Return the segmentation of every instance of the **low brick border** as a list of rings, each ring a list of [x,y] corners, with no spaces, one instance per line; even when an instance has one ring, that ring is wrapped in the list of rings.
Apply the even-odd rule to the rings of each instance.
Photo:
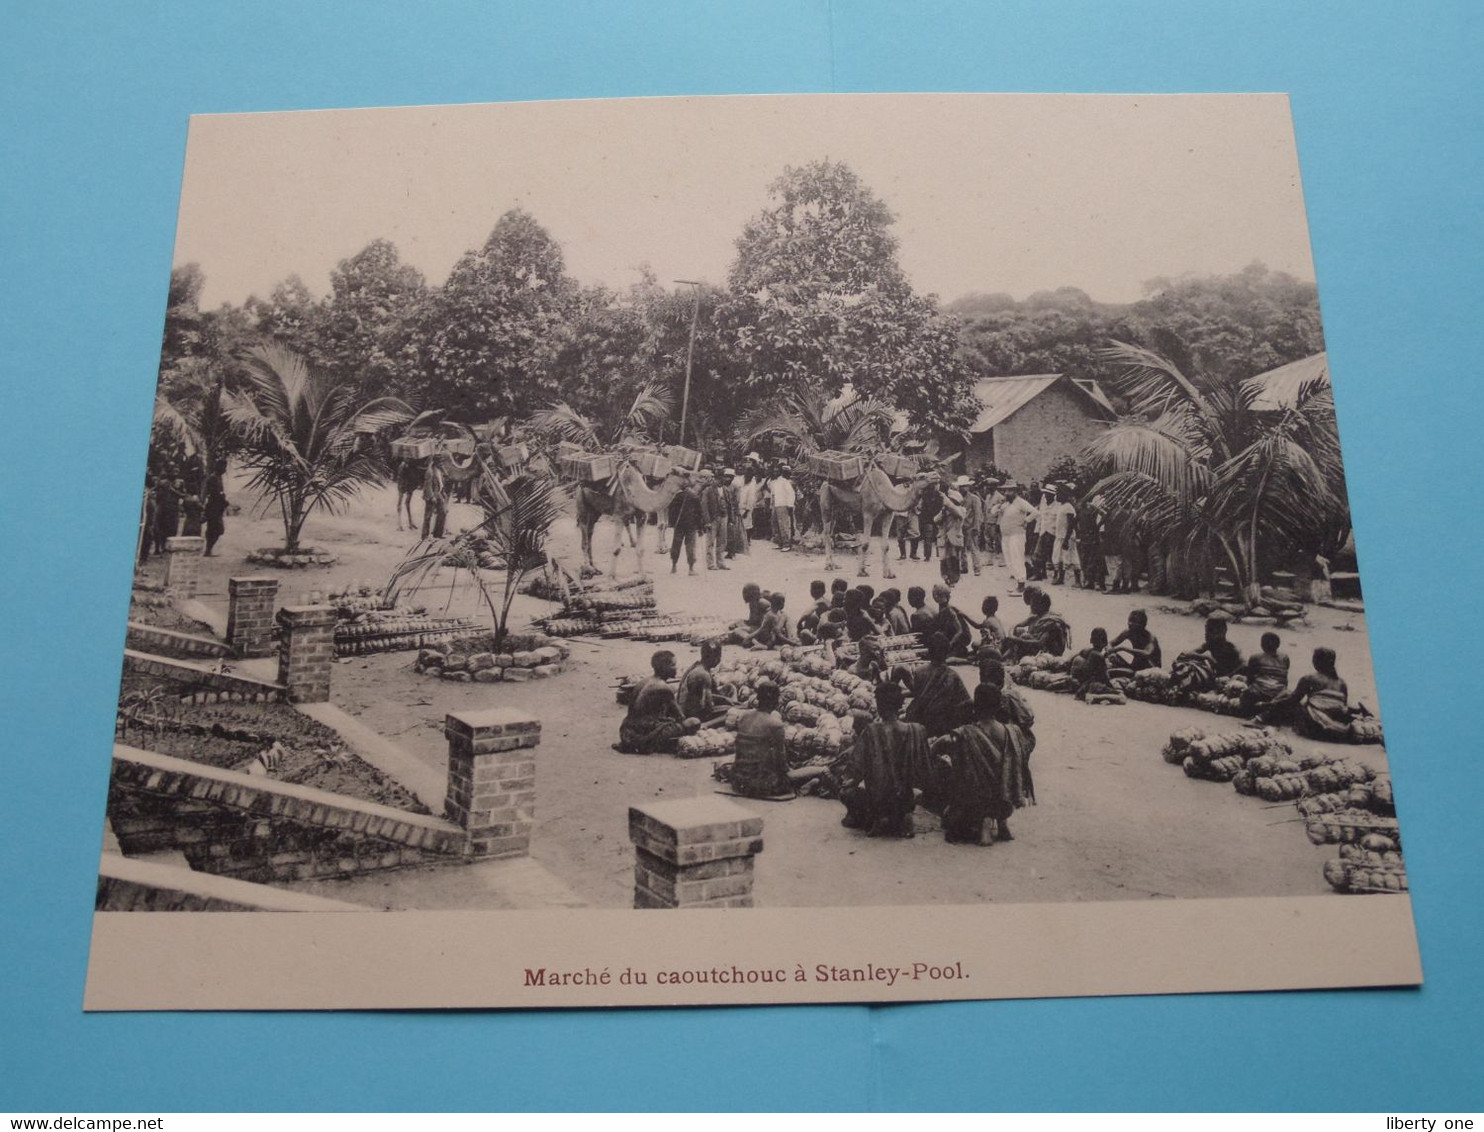
[[[105,852],[100,862],[95,909],[101,912],[269,911],[274,912],[364,912],[376,910],[360,905],[306,894],[181,867],[131,859],[117,853]]]
[[[164,648],[171,648],[205,657],[220,658],[233,656],[233,650],[228,644],[210,637],[168,629],[129,620],[126,627],[127,634],[148,644]]]
[[[314,788],[213,767],[116,743],[113,752],[112,787],[183,801],[212,803],[260,820],[283,819],[325,829],[350,832],[405,847],[443,855],[464,856],[467,838],[463,829],[444,819],[412,813]]]
[[[199,690],[183,694],[181,698],[192,703],[233,702],[280,702],[286,699],[286,689],[282,685],[235,674],[219,672],[204,664],[162,657],[129,649],[124,649],[124,670],[196,685]]]

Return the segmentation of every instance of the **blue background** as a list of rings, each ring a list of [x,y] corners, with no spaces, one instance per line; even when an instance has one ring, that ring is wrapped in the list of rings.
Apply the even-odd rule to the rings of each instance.
[[[1480,374],[1481,6],[1475,3],[1019,2],[503,3],[12,3],[0,49],[0,331],[4,486],[3,815],[0,1109],[71,1110],[626,1108],[1296,1108],[1439,1111],[1484,1108],[1477,715],[1480,442],[1474,393]],[[1394,755],[1427,982],[1421,991],[1267,994],[855,1008],[291,1015],[82,1015],[80,1005],[133,541],[188,113],[523,99],[717,93],[902,90],[1291,92],[1390,745]]]

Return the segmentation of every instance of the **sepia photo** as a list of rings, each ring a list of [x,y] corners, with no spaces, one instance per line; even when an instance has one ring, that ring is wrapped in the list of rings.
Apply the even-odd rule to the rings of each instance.
[[[1405,864],[1351,522],[1320,310],[1289,108],[1284,96],[913,95],[642,99],[201,116],[191,121],[162,346],[146,454],[86,1000],[90,1009],[560,1006],[895,1000],[1390,985],[1421,982]]]

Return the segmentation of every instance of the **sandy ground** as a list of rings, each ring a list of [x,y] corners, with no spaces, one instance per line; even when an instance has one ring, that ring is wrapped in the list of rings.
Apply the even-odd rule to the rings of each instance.
[[[1226,731],[1239,723],[1197,711],[1133,703],[1123,707],[1091,707],[1065,696],[1031,691],[1038,743],[1032,759],[1040,805],[1020,811],[1011,822],[1017,840],[986,849],[948,844],[929,830],[912,840],[875,841],[840,826],[840,804],[806,797],[785,803],[746,802],[765,817],[765,849],[757,861],[758,904],[792,906],[1003,902],[1325,894],[1320,865],[1334,850],[1309,844],[1291,806],[1273,809],[1224,785],[1192,781],[1158,756],[1171,730],[1191,725]],[[612,690],[620,674],[647,671],[651,644],[577,639],[570,671],[556,678],[517,685],[457,684],[417,675],[409,652],[349,659],[334,668],[333,701],[434,767],[444,766],[443,717],[450,710],[515,703],[544,720],[538,763],[538,821],[531,854],[593,905],[623,907],[631,901],[633,851],[627,839],[627,806],[652,799],[691,796],[713,790],[709,761],[620,755],[611,750],[622,711]],[[291,603],[355,580],[380,584],[417,537],[396,529],[391,491],[368,492],[344,515],[311,517],[304,541],[341,556],[334,567],[282,572],[281,603]],[[660,607],[665,612],[741,616],[740,586],[750,579],[788,594],[795,613],[806,604],[809,579],[826,576],[821,555],[783,554],[763,544],[733,561],[731,572],[673,576],[649,543]],[[1147,608],[1167,658],[1200,640],[1201,620],[1158,610],[1164,599],[1106,595],[1057,586],[1055,607],[1070,621],[1079,648],[1095,625],[1117,632],[1133,607]],[[1353,697],[1377,705],[1364,616],[1316,609],[1309,625],[1287,629],[1282,639],[1298,677],[1318,644],[1335,648]],[[225,611],[228,576],[265,572],[242,561],[246,551],[281,539],[276,513],[257,518],[245,507],[203,568],[200,599]],[[1002,568],[960,582],[955,604],[974,612],[987,592],[1001,595],[1004,622],[1023,616]],[[482,606],[449,572],[445,584],[418,599],[456,613],[481,614]],[[894,562],[900,588],[937,581],[937,563]],[[553,553],[576,562],[576,527],[566,519],[554,534]],[[545,602],[519,598],[512,625],[551,609]],[[1231,637],[1244,652],[1256,650],[1261,629],[1235,627]],[[613,535],[605,521],[598,529],[599,563],[607,566]],[[1384,768],[1380,747],[1338,748]],[[475,522],[475,511],[455,505],[451,526]],[[633,572],[633,555],[625,553],[622,569]],[[878,559],[871,582],[882,585]]]

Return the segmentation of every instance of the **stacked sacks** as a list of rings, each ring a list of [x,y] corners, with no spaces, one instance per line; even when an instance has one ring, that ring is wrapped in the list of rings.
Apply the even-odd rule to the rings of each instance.
[[[1214,781],[1232,781],[1245,772],[1251,760],[1266,757],[1279,757],[1291,753],[1287,743],[1269,729],[1250,729],[1244,731],[1202,736],[1189,741],[1186,755],[1181,761],[1182,768],[1188,777]]]

